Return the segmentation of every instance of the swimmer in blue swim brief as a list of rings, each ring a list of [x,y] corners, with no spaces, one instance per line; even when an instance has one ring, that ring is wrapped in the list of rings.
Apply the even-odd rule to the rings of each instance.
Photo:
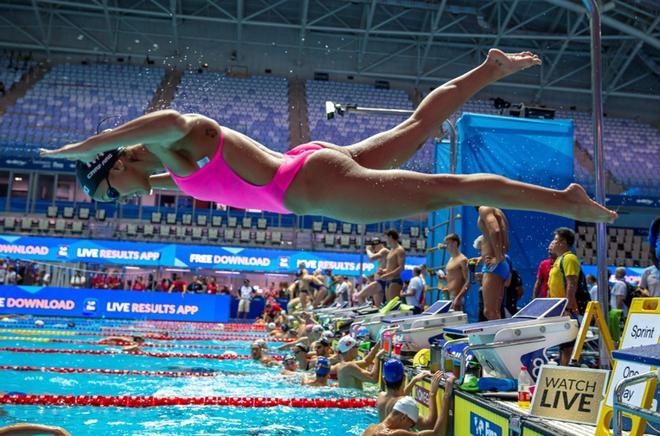
[[[483,315],[487,320],[501,319],[501,309],[505,288],[510,277],[510,265],[506,257],[509,246],[508,227],[508,221],[500,209],[486,206],[477,207],[479,216],[477,224],[483,235],[475,240],[474,247],[480,251],[483,266],[481,270],[483,274],[482,285],[482,293],[484,304]]]

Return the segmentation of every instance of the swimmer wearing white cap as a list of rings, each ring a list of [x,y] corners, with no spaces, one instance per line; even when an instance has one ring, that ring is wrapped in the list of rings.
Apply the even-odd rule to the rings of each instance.
[[[445,393],[442,402],[442,410],[435,420],[433,428],[416,432],[412,431],[413,427],[417,426],[419,419],[419,413],[417,404],[415,400],[408,396],[404,396],[396,402],[392,410],[382,423],[370,425],[363,433],[363,436],[377,436],[381,435],[400,436],[443,436],[447,434],[448,414],[454,380],[453,375],[450,375],[445,384]],[[430,400],[434,399],[433,395]]]
[[[258,361],[264,365],[270,366],[276,364],[269,356],[265,355],[263,351],[267,348],[266,343],[263,339],[258,339],[252,343],[251,348],[251,356],[254,361]]]
[[[362,383],[367,382],[376,383],[378,376],[378,366],[376,363],[371,370],[367,370],[374,362],[380,349],[380,342],[375,345],[365,358],[364,360],[356,360],[358,353],[358,343],[353,337],[346,335],[337,343],[337,350],[341,360],[340,362],[332,366],[331,375],[336,373],[339,387],[362,389]]]

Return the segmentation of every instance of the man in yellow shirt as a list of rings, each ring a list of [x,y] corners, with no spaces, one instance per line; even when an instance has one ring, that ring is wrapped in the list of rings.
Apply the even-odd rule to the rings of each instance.
[[[578,315],[578,307],[576,295],[581,268],[580,262],[577,257],[571,250],[575,242],[575,235],[574,231],[568,228],[562,227],[555,230],[552,249],[556,259],[550,271],[548,285],[548,297],[553,298],[567,298],[568,302],[566,310],[570,315]],[[573,347],[573,343],[568,343],[560,345],[560,365],[568,365]]]

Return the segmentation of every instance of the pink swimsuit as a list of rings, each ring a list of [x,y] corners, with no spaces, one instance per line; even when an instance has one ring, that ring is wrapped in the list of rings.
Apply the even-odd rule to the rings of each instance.
[[[284,194],[309,156],[316,151],[324,148],[320,145],[311,143],[300,145],[284,154],[284,162],[277,170],[272,180],[264,185],[255,185],[245,181],[228,166],[223,159],[222,154],[224,136],[221,129],[219,142],[216,153],[210,161],[189,176],[179,177],[170,170],[166,168],[181,191],[199,200],[210,201],[242,209],[256,209],[280,213],[292,213],[284,207]]]

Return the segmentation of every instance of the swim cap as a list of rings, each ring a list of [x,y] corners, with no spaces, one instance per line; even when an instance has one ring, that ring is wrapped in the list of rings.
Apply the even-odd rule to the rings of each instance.
[[[319,357],[316,364],[315,373],[317,376],[322,377],[326,376],[330,372],[330,368],[331,366],[329,360],[325,357]]]
[[[370,333],[367,327],[361,327],[357,330],[356,335],[356,337],[369,337],[370,335]]]
[[[299,342],[294,345],[294,348],[297,347],[299,348],[306,353],[309,352],[309,347],[303,342]]]
[[[416,403],[414,399],[408,396],[404,396],[395,403],[393,410],[401,413],[405,415],[409,418],[415,423],[418,421],[419,411]]]
[[[268,322],[267,329],[270,331],[275,330],[276,326],[276,324],[274,322],[270,322],[269,324]]]
[[[222,355],[227,356],[236,356],[238,355],[235,351],[229,350],[227,350],[223,352]]]
[[[314,325],[312,324],[307,324],[305,328],[306,331],[308,332],[312,332],[314,327]]]
[[[77,325],[73,322],[68,322],[67,325],[67,327],[72,328],[76,326]]]
[[[322,326],[317,324],[312,329],[313,332],[319,334],[321,334],[324,330]]]
[[[330,339],[334,337],[334,333],[333,332],[329,330],[325,330],[322,334],[323,337],[326,338]]]
[[[281,331],[284,333],[288,332],[290,329],[290,327],[286,324],[282,324],[281,327]]]
[[[120,155],[124,148],[120,148],[115,150],[99,153],[94,160],[87,163],[81,161],[77,161],[76,166],[76,173],[78,180],[81,184],[85,193],[90,197],[94,195],[100,183],[107,178],[109,173],[115,162],[119,159]]]
[[[43,327],[45,325],[44,321],[40,320],[36,320],[34,323],[36,327]]]
[[[283,358],[283,364],[284,364],[291,361],[296,361],[296,359],[294,355],[288,354]]]
[[[263,339],[258,339],[254,341],[255,344],[261,348],[265,349],[267,348],[267,344],[265,340]]]
[[[383,377],[386,382],[391,383],[396,383],[401,381],[404,377],[404,367],[400,360],[394,359],[389,359],[384,363],[383,368]]]
[[[353,337],[349,336],[345,336],[340,339],[340,340],[337,345],[337,348],[340,353],[346,353],[356,346],[357,344],[356,340]]]
[[[316,342],[324,346],[330,346],[331,344],[330,340],[324,337],[323,337]]]

